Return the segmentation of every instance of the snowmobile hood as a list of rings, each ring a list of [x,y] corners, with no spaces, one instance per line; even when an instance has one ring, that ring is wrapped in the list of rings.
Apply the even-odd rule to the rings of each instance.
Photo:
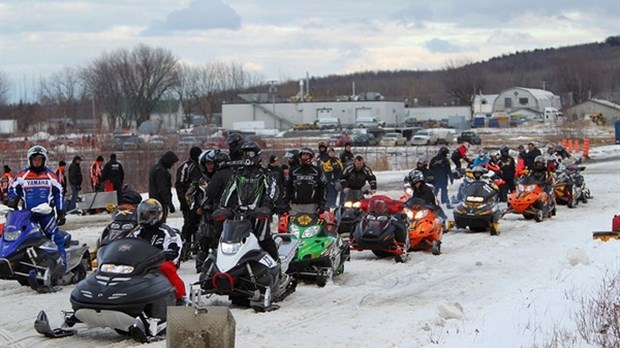
[[[142,273],[155,268],[159,268],[165,260],[165,256],[163,252],[144,240],[139,238],[122,238],[111,241],[100,248],[98,254],[98,261],[99,265],[110,264],[131,266],[135,269],[129,275]]]

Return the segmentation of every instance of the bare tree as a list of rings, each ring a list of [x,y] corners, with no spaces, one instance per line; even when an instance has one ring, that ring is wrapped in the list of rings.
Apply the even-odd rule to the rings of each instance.
[[[472,62],[467,60],[462,60],[460,61],[448,61],[446,65],[442,70],[442,74],[441,79],[446,90],[449,95],[457,99],[459,105],[470,105],[473,97],[476,93],[484,88],[484,73],[479,64],[472,64]]]
[[[48,104],[55,106],[56,110],[56,116],[65,120],[58,131],[64,131],[68,120],[76,122],[77,118],[78,107],[85,97],[85,90],[83,80],[80,75],[78,68],[72,67],[66,67],[53,74],[47,79],[41,79],[40,100],[43,105]]]
[[[177,60],[170,51],[162,48],[152,48],[141,43],[130,52],[124,49],[120,49],[111,55],[114,68],[119,74],[121,87],[124,95],[128,99],[130,117],[135,118],[137,126],[149,119],[153,109],[164,93],[176,86],[179,82],[176,66]]]
[[[8,76],[4,71],[0,71],[0,104],[2,104],[6,103],[6,98],[9,91],[11,87],[11,82]]]
[[[107,115],[108,129],[112,130],[116,128],[117,123],[124,123],[127,113],[124,113],[123,104],[124,97],[120,81],[120,75],[114,66],[111,55],[104,53],[89,66],[83,70],[83,75],[87,83],[87,87],[89,92],[101,109]],[[100,124],[103,121],[99,120]]]
[[[564,61],[556,65],[556,73],[557,79],[565,90],[569,91],[572,97],[572,103],[578,104],[589,99],[592,95],[596,95],[599,91],[602,84],[602,76],[599,64],[590,60],[585,60],[572,58]]]

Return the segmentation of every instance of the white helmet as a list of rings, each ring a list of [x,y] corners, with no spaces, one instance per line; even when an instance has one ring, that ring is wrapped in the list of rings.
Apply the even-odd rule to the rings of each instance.
[[[42,156],[43,158],[43,162],[40,168],[44,168],[48,159],[48,155],[47,151],[44,147],[39,145],[35,145],[30,148],[27,153],[27,157],[29,162],[29,165],[32,166],[32,158],[36,156]]]

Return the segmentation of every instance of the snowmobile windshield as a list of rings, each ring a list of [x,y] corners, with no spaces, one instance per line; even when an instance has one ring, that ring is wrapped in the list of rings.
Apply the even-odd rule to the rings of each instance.
[[[252,229],[252,224],[250,220],[228,220],[224,222],[224,224],[221,239],[222,242],[231,243],[238,243],[248,236]]]
[[[105,273],[106,265],[108,269],[112,266],[125,267],[131,268],[131,272],[126,273],[139,274],[151,269],[158,269],[165,260],[165,255],[161,250],[153,246],[148,242],[139,238],[122,238],[111,241],[100,248],[98,254],[99,269]]]
[[[467,185],[463,190],[463,197],[481,197],[483,201],[486,201],[497,194],[497,191],[492,188],[489,184],[483,181],[474,181]]]
[[[519,182],[519,184],[526,185],[540,185],[541,183],[540,181],[535,178],[531,176],[524,176]]]

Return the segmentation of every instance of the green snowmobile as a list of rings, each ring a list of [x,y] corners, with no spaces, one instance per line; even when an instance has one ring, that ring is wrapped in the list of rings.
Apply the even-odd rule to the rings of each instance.
[[[289,233],[299,238],[300,244],[296,255],[289,265],[288,273],[307,283],[315,283],[320,287],[324,287],[331,278],[344,272],[344,262],[350,259],[350,252],[348,242],[343,241],[338,233],[328,231],[325,220],[313,214],[308,214],[302,213],[289,218],[288,229]]]

